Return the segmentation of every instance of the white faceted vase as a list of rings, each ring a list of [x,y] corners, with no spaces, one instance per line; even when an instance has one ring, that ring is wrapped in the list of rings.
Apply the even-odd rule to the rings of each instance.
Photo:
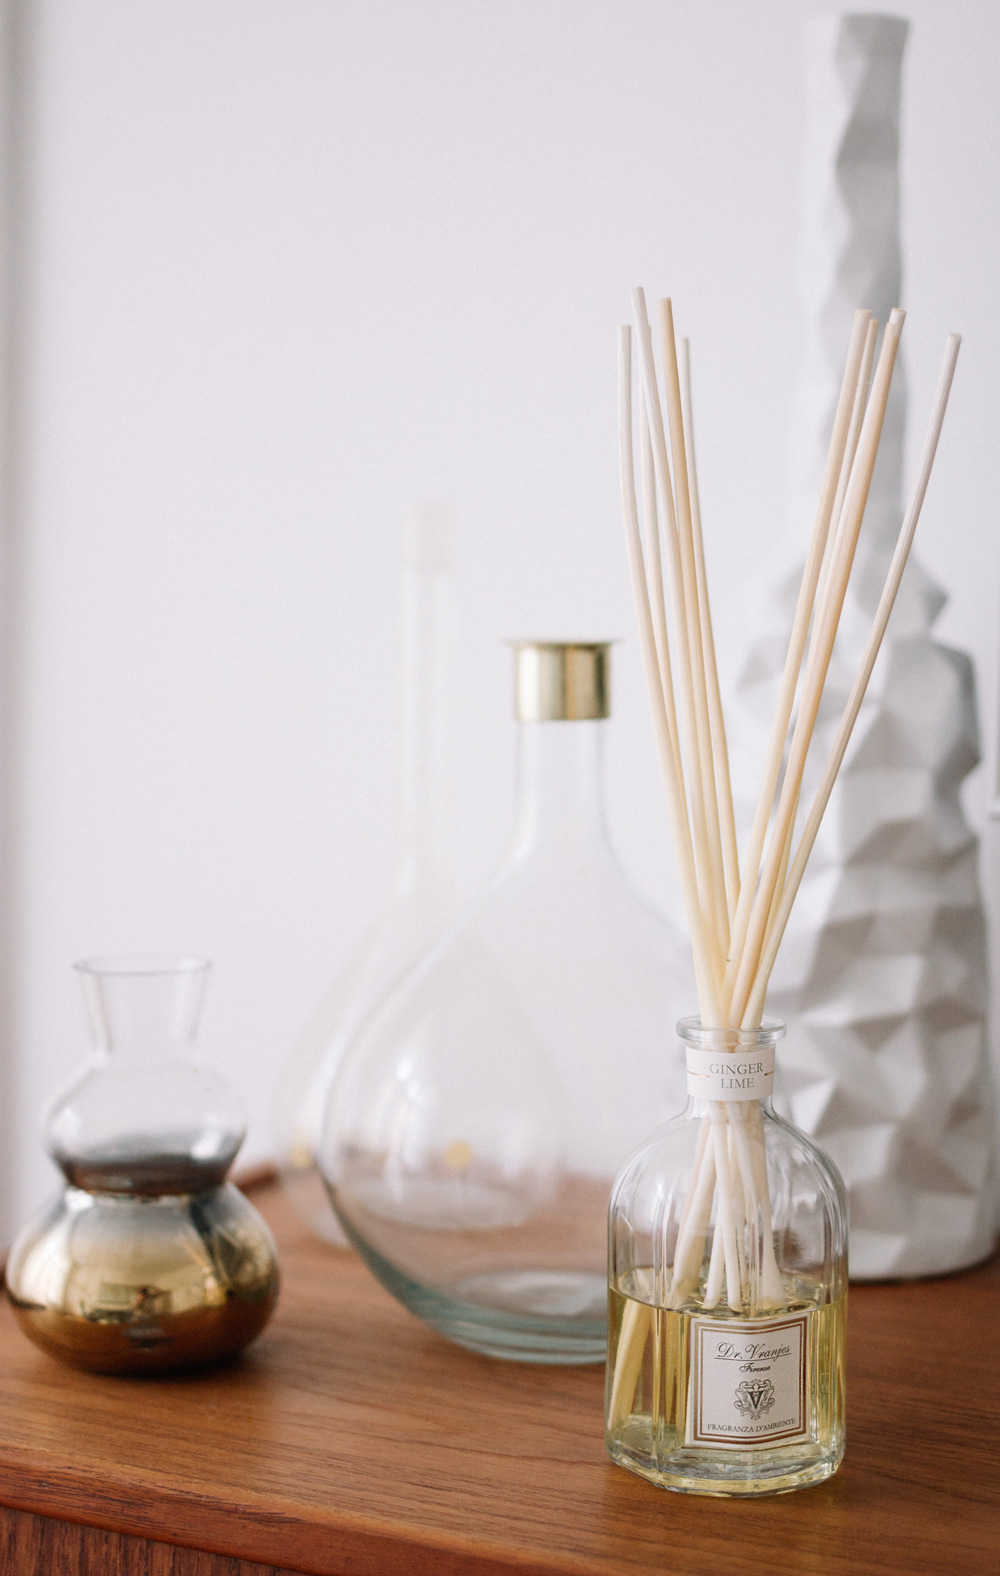
[[[915,1276],[958,1269],[989,1254],[995,1231],[992,1100],[987,1045],[987,973],[984,912],[978,885],[978,841],[961,807],[961,784],[980,756],[971,659],[931,638],[945,595],[916,564],[911,564],[772,978],[767,1009],[790,1022],[782,1099],[792,1121],[817,1139],[843,1172],[850,1198],[850,1269],[854,1279]],[[806,348],[795,405],[793,514],[800,539],[811,520],[855,307],[869,306],[882,324],[899,300],[898,154],[900,79],[907,24],[896,17],[858,15],[819,17],[806,25],[807,122],[801,222],[800,281]],[[906,393],[898,371],[859,554],[814,750],[815,763],[827,753],[868,629],[900,514]],[[740,684],[746,715],[765,727],[772,713],[799,566],[776,577],[763,628],[751,647]]]

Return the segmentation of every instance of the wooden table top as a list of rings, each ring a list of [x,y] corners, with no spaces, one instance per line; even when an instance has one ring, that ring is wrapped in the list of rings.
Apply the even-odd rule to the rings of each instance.
[[[19,1333],[5,1302],[0,1310],[0,1504],[317,1576],[642,1576],[843,1575],[847,1573],[995,1573],[1000,1567],[1000,1262],[937,1281],[852,1288],[849,1321],[847,1456],[832,1481],[797,1493],[754,1501],[724,1501],[665,1493],[612,1465],[603,1451],[601,1370],[525,1366],[482,1358],[449,1345],[398,1306],[351,1254],[317,1244],[298,1226],[279,1188],[255,1194],[277,1233],[285,1268],[282,1300],[270,1327],[238,1364],[196,1377],[126,1380],[78,1374],[40,1353]]]

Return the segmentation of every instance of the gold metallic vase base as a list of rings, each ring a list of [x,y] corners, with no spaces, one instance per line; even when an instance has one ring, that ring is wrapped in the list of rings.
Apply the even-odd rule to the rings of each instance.
[[[231,1183],[208,1192],[141,1198],[66,1189],[53,1208],[22,1232],[11,1252],[7,1270],[8,1292],[21,1328],[43,1350],[78,1367],[97,1372],[130,1375],[161,1373],[203,1366],[235,1354],[262,1332],[276,1304],[279,1280],[276,1248],[265,1221]]]

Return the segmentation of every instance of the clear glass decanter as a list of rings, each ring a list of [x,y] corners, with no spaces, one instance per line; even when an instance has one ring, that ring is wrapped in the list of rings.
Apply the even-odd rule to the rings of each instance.
[[[330,1205],[316,1162],[324,1111],[346,1045],[396,982],[427,952],[460,907],[445,850],[442,780],[447,651],[451,609],[453,528],[449,510],[428,505],[417,512],[405,537],[401,619],[401,716],[399,778],[399,851],[394,886],[379,921],[330,988],[294,1052],[281,1083],[276,1102],[276,1145],[283,1183],[306,1226],[323,1239],[343,1246],[347,1242]]]
[[[844,1346],[847,1288],[847,1208],[845,1188],[832,1162],[801,1132],[774,1114],[770,1100],[775,1044],[785,1028],[776,1022],[755,1030],[704,1030],[696,1018],[677,1025],[687,1055],[689,1099],[685,1112],[664,1125],[629,1159],[615,1185],[609,1216],[609,1339],[606,1402],[607,1445],[615,1462],[668,1489],[722,1496],[748,1496],[786,1491],[821,1481],[835,1472],[844,1450]]]
[[[277,1257],[270,1231],[253,1206],[225,1179],[246,1132],[242,1103],[221,1077],[195,1059],[195,1037],[210,964],[197,958],[102,958],[78,964],[95,1048],[92,1060],[50,1107],[45,1126],[47,1147],[67,1182],[58,1199],[20,1232],[7,1262],[7,1288],[22,1330],[43,1349],[78,1366],[104,1372],[139,1373],[197,1366],[231,1354],[253,1340],[269,1319],[279,1290]]]
[[[606,1208],[614,1175],[655,1112],[676,1105],[683,1080],[683,1062],[662,1057],[678,1002],[692,982],[685,951],[669,924],[632,890],[607,840],[602,797],[602,753],[608,708],[608,645],[525,643],[516,647],[516,710],[521,723],[519,803],[512,846],[503,868],[479,899],[369,1020],[346,1052],[331,1098],[320,1157],[332,1200],[345,1230],[380,1280],[412,1311],[459,1344],[494,1355],[543,1362],[603,1361],[606,1338]]]

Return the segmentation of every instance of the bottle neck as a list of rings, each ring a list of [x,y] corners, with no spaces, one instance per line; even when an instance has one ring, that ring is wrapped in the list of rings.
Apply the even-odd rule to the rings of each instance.
[[[730,1105],[762,1105],[772,1098],[775,1063],[775,1045],[784,1033],[784,1026],[779,1020],[769,1020],[757,1028],[747,1029],[735,1028],[723,1029],[703,1028],[698,1018],[685,1018],[678,1023],[678,1030],[684,1047],[688,1095],[698,1101]]]
[[[612,858],[607,836],[603,792],[603,754],[606,723],[598,720],[520,723],[519,727],[517,803],[512,855],[520,860],[538,854]]]
[[[448,883],[448,863],[444,850],[443,806],[445,693],[451,595],[451,574],[445,566],[409,563],[404,574],[401,616],[401,715],[399,769],[399,854],[396,885],[402,895],[431,884]]]
[[[101,1059],[157,1061],[194,1056],[195,1040],[209,967],[206,960],[134,957],[111,960],[86,960],[77,965],[95,1048]]]
[[[754,1101],[730,1102],[714,1102],[689,1094],[686,1105],[680,1114],[685,1118],[698,1120],[712,1116],[713,1112],[723,1108],[729,1113],[734,1113],[734,1119],[746,1122],[752,1121],[758,1111],[765,1117],[776,1118],[777,1114],[774,1109],[773,1098],[769,1095]]]

